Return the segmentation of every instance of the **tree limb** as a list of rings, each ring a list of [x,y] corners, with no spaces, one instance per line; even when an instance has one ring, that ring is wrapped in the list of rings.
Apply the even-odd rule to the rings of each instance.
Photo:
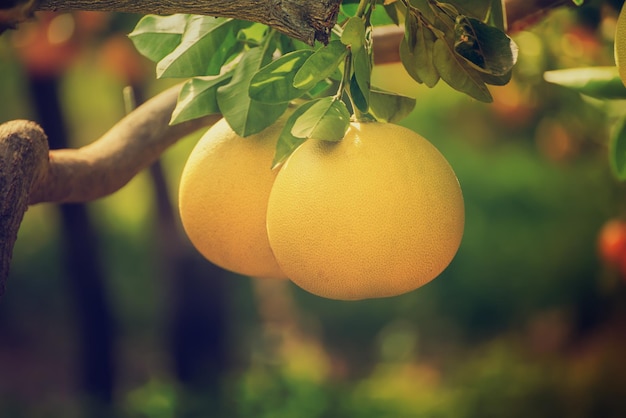
[[[30,17],[35,10],[69,11],[81,10],[167,15],[179,13],[208,15],[222,17],[229,17],[266,24],[285,34],[313,46],[316,40],[326,44],[332,28],[336,22],[339,10],[340,0],[318,0],[314,1],[304,0],[202,0],[43,0],[31,1],[18,3],[10,8],[0,7],[0,34],[3,28],[13,27]]]
[[[164,150],[181,138],[201,128],[214,124],[222,116],[214,115],[172,126],[168,124],[177,99],[180,85],[165,91],[151,99],[124,118],[99,139],[81,149],[65,149],[48,151],[47,137],[37,124],[27,121],[13,121],[0,125],[0,296],[3,291],[18,229],[28,205],[43,202],[87,202],[110,194],[121,188],[139,172],[157,160]]]
[[[11,257],[18,230],[28,205],[29,195],[33,185],[41,181],[47,163],[48,151],[47,137],[41,128],[33,122],[18,120],[0,125],[0,296],[4,291],[6,278],[8,274]]]

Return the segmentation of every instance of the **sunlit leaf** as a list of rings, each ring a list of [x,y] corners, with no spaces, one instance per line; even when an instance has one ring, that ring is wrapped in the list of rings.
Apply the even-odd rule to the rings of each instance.
[[[232,129],[239,135],[244,137],[261,131],[275,122],[287,107],[289,103],[275,104],[268,104],[252,100],[248,94],[251,78],[262,66],[266,51],[261,48],[253,48],[245,53],[235,69],[231,81],[227,84],[219,87],[217,91],[217,101],[221,112]]]
[[[401,95],[395,93],[372,90],[370,97],[370,111],[377,120],[383,122],[397,122],[403,119],[411,113],[415,106],[416,100],[413,98]]]
[[[451,47],[445,41],[438,39],[435,43],[433,53],[434,63],[442,79],[452,87],[457,90],[465,93],[478,100],[485,102],[491,102],[493,99],[486,85],[480,77],[478,72],[465,64],[465,60],[453,51]]]
[[[306,90],[310,89],[318,83],[331,75],[343,61],[347,53],[346,46],[338,40],[330,42],[328,45],[317,50],[314,54],[309,57],[295,75],[293,84],[295,88]]]
[[[350,115],[345,104],[340,100],[333,97],[327,97],[319,99],[297,119],[291,131],[292,135],[299,138],[312,138],[329,141],[338,141],[342,139],[350,124]]]
[[[351,46],[353,51],[362,48],[365,35],[365,26],[364,22],[361,18],[355,17],[351,17],[346,23],[344,27],[342,35],[340,41],[345,45]]]
[[[302,66],[307,59],[313,54],[313,50],[297,50],[282,56],[259,70],[252,78],[250,86],[249,94],[252,99],[262,102],[269,103],[281,103],[290,101],[303,95],[307,91],[294,87],[293,82],[296,73]]]
[[[252,24],[248,22],[223,18],[194,15],[190,18],[180,43],[173,51],[157,63],[157,77],[184,77],[214,75],[219,74],[222,66],[234,54],[241,50],[242,46],[237,40],[237,33],[241,29]]]
[[[479,71],[496,76],[500,76],[509,72],[516,63],[518,55],[518,48],[514,41],[502,31],[492,26],[486,24],[475,18],[459,15],[456,20],[455,29],[455,39],[454,48],[457,53],[467,60],[470,65]]]
[[[573,68],[560,70],[548,71],[544,73],[544,79],[548,82],[560,85],[574,90],[580,93],[593,97],[601,99],[626,99],[626,88],[622,82],[620,77],[618,68],[614,66],[606,66],[604,67],[593,67]]]
[[[609,144],[609,157],[612,170],[617,178],[622,181],[626,180],[626,117],[619,121],[612,132]]]
[[[232,73],[227,73],[219,76],[209,77],[199,77],[188,80],[181,89],[178,98],[177,104],[172,114],[170,124],[172,125],[189,120],[195,119],[207,115],[221,112],[217,102],[217,88],[229,82],[232,77]]]
[[[189,15],[181,14],[166,16],[146,15],[138,22],[134,29],[128,36],[133,42],[135,47],[142,55],[155,62],[159,61],[173,51],[180,44]]]
[[[315,101],[308,101],[300,106],[290,115],[285,124],[278,139],[272,169],[284,162],[293,152],[301,144],[307,139],[305,138],[298,138],[291,133],[292,129],[295,124],[297,119],[306,111],[315,104]]]

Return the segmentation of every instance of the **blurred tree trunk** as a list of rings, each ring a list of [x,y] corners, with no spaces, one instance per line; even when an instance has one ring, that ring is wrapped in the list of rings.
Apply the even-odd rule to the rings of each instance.
[[[224,376],[233,363],[230,353],[227,329],[231,326],[227,320],[229,290],[227,286],[228,273],[205,260],[197,252],[182,236],[177,215],[172,204],[162,164],[158,161],[148,168],[155,192],[154,198],[157,214],[156,225],[158,261],[164,285],[168,296],[167,318],[165,320],[167,340],[166,344],[171,356],[173,373],[189,398],[183,404],[191,411],[179,411],[182,417],[206,414],[208,404],[213,414],[220,408],[221,388]],[[143,88],[136,82],[132,89],[137,105],[144,102]]]
[[[81,393],[85,398],[85,415],[91,417],[109,416],[108,409],[112,406],[115,374],[113,346],[114,332],[114,323],[107,298],[103,273],[99,256],[97,238],[85,204],[63,204],[58,206],[62,225],[64,251],[63,255],[69,289],[74,306],[77,329]],[[59,80],[55,75],[47,76],[36,76],[30,75],[29,80],[33,103],[38,115],[39,122],[48,135],[50,148],[67,148],[67,132],[58,97]]]

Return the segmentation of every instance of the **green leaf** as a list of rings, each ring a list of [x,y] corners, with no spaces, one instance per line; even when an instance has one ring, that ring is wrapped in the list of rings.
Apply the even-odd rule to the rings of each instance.
[[[422,80],[417,73],[415,63],[416,59],[412,51],[410,49],[406,37],[404,37],[400,42],[399,51],[400,59],[405,69],[410,76],[416,81],[421,84],[424,82]]]
[[[577,6],[582,6],[584,4],[584,0],[572,0],[573,3]]]
[[[312,138],[329,141],[338,141],[342,139],[350,124],[350,115],[345,104],[340,100],[334,97],[327,97],[319,99],[297,119],[291,130],[291,134],[298,138]]]
[[[313,54],[313,50],[297,50],[282,56],[259,70],[253,77],[250,85],[249,96],[255,100],[266,103],[284,103],[299,97],[307,91],[293,86],[293,81],[296,73],[302,66],[307,59]]]
[[[465,60],[453,51],[453,49],[443,39],[438,39],[435,43],[433,53],[434,64],[443,80],[456,90],[463,92],[478,100],[485,102],[491,102],[493,99],[486,85],[482,80],[478,72],[465,64]]]
[[[138,52],[154,62],[158,62],[176,48],[181,41],[182,37],[189,15],[179,14],[164,17],[153,15],[146,15],[139,21],[132,32],[128,35]]]
[[[361,48],[352,52],[352,65],[354,73],[354,78],[365,103],[365,110],[366,112],[369,100],[371,73],[371,63],[370,58],[365,48]]]
[[[222,66],[237,53],[241,50],[242,46],[237,40],[237,35],[240,29],[252,23],[231,19],[195,15],[190,18],[180,43],[177,48],[157,63],[157,77],[185,77],[215,75],[219,74]]]
[[[364,93],[361,89],[355,76],[353,75],[350,80],[349,93],[353,103],[361,113],[367,113],[369,109],[369,94],[370,92],[368,87],[367,94],[367,99]]]
[[[217,89],[231,80],[232,76],[232,72],[218,76],[192,78],[183,85],[179,94],[177,104],[172,114],[170,125],[194,119],[211,114],[219,113],[220,111],[217,101]]]
[[[380,26],[392,24],[394,23],[390,15],[386,12],[385,8],[381,7],[375,7],[372,12],[371,17],[371,22],[373,26]],[[345,17],[350,17],[355,16],[358,8],[358,2],[350,2],[342,1],[340,10],[341,12],[338,21],[342,21],[345,20]]]
[[[217,102],[224,117],[230,126],[238,135],[245,137],[261,131],[275,122],[280,117],[287,107],[289,103],[275,104],[268,104],[252,100],[248,95],[251,79],[262,65],[267,51],[262,48],[253,48],[245,53],[236,67],[232,79],[228,84],[218,87],[217,92]]]
[[[343,32],[341,36],[341,41],[344,45],[351,46],[353,52],[363,47],[363,42],[365,38],[365,25],[362,19],[357,17],[351,17],[346,23],[343,29]]]
[[[346,46],[338,40],[330,42],[328,45],[319,49],[309,57],[295,75],[293,84],[295,88],[306,90],[310,89],[318,83],[331,75],[343,61],[347,53]]]
[[[424,24],[413,12],[408,15],[414,17],[410,19],[407,16],[407,23],[404,29],[404,36],[407,41],[405,46],[409,49],[404,52],[405,57],[402,61],[405,67],[412,66],[411,72],[414,72],[417,77],[412,77],[430,87],[434,87],[439,80],[439,74],[433,62],[433,49],[437,38],[433,32],[428,28]]]
[[[499,86],[505,85],[511,80],[513,71],[511,70],[503,75],[497,76],[489,74],[482,72],[478,72],[478,74],[483,81],[487,84]]]
[[[403,16],[402,11],[402,8],[397,4],[401,4],[400,0],[390,4],[384,3],[383,5],[384,9],[388,16],[391,21],[396,25],[400,25]]]
[[[286,160],[293,152],[296,148],[306,140],[306,138],[298,138],[291,133],[292,129],[295,124],[297,119],[312,106],[315,104],[315,101],[309,101],[300,106],[290,115],[285,124],[278,139],[274,158],[272,168],[275,168]]]
[[[623,117],[616,125],[612,131],[609,146],[609,157],[612,170],[617,178],[622,181],[626,180],[626,117]]]
[[[455,39],[454,48],[455,52],[465,58],[472,67],[481,72],[496,76],[501,76],[509,72],[516,63],[518,54],[518,48],[514,41],[499,29],[488,25],[475,18],[459,15],[456,20],[455,29]]]
[[[614,66],[608,66],[604,67],[587,67],[548,71],[544,73],[544,79],[548,82],[563,86],[574,90],[580,93],[599,99],[626,99],[626,88],[622,82],[620,77],[618,68]]]
[[[458,10],[463,15],[474,17],[478,19],[502,30],[506,30],[506,17],[504,11],[504,0],[449,0]]]
[[[241,29],[238,34],[238,39],[245,42],[249,44],[261,44],[267,34],[269,29],[266,25],[258,23],[254,23],[249,26]]]
[[[416,100],[413,98],[394,93],[374,90],[372,90],[370,97],[370,112],[378,121],[385,122],[397,122],[403,119],[411,113],[415,106]]]

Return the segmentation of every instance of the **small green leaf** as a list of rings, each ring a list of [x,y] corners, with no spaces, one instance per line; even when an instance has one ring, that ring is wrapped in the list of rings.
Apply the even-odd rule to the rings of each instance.
[[[413,98],[394,93],[374,90],[372,90],[370,97],[370,112],[379,122],[397,122],[403,119],[411,113],[415,106],[416,100]]]
[[[164,17],[153,15],[146,15],[139,21],[132,32],[128,35],[134,44],[139,53],[146,57],[154,62],[158,62],[174,50],[180,44],[189,15],[179,14]]]
[[[422,80],[417,73],[415,63],[416,59],[413,53],[409,48],[408,43],[405,36],[400,42],[399,51],[400,59],[404,68],[411,77],[416,81],[421,84],[424,82]]]
[[[365,104],[365,110],[366,112],[369,101],[371,73],[371,63],[370,58],[365,48],[361,48],[352,52],[352,65],[354,72],[354,78],[363,97]]]
[[[321,81],[306,93],[305,97],[310,99],[318,97],[322,95],[328,95],[331,88],[333,89],[333,93],[337,91],[338,87],[338,83],[326,79]]]
[[[251,23],[232,19],[195,15],[190,18],[180,43],[177,48],[157,63],[157,77],[185,77],[215,75],[220,74],[221,66],[241,50],[242,46],[237,40],[237,34],[241,28],[251,25]]]
[[[303,95],[307,91],[293,86],[293,80],[297,71],[301,68],[305,61],[313,54],[313,50],[297,50],[282,56],[259,70],[253,77],[251,81],[249,93],[250,97],[255,100],[266,103],[281,103],[290,101]]]
[[[609,157],[612,170],[617,178],[622,181],[626,180],[626,117],[623,117],[616,125],[612,131],[609,146]]]
[[[286,160],[293,152],[296,148],[306,140],[306,138],[298,138],[291,133],[292,129],[295,124],[297,119],[306,111],[315,104],[315,101],[309,101],[300,106],[290,115],[285,124],[278,139],[274,158],[272,168],[275,168]]]
[[[438,72],[433,63],[433,54],[434,44],[437,38],[434,33],[421,22],[417,25],[417,31],[415,35],[416,41],[413,51],[414,62],[415,70],[420,79],[429,87],[434,87],[437,83],[440,77]]]
[[[364,93],[361,89],[355,76],[353,75],[350,80],[349,93],[353,103],[359,111],[363,113],[367,113],[369,109],[369,94],[370,92],[368,87],[367,94],[367,99]]]
[[[343,32],[341,36],[341,41],[344,45],[351,46],[352,51],[362,48],[365,37],[365,25],[362,19],[357,17],[351,17],[346,23],[343,29]]]
[[[350,124],[350,115],[344,102],[334,97],[326,97],[319,99],[297,119],[291,130],[291,134],[298,138],[312,138],[329,141],[338,141],[342,139]]]
[[[544,73],[544,79],[548,82],[563,86],[574,90],[580,93],[599,99],[626,99],[626,88],[622,82],[620,77],[618,68],[614,66],[608,66],[604,67],[591,67],[573,68],[561,70],[548,71]]]
[[[254,74],[261,68],[266,51],[261,48],[253,48],[246,52],[236,67],[232,79],[228,84],[217,87],[217,102],[224,117],[230,126],[238,135],[245,137],[259,132],[274,123],[287,107],[289,103],[275,104],[267,104],[253,100],[248,95],[251,80]]]
[[[183,86],[179,94],[177,104],[172,114],[170,125],[172,125],[211,114],[219,113],[220,111],[217,101],[217,88],[229,82],[232,77],[232,73],[230,72],[219,76],[191,78]]]
[[[310,89],[318,83],[331,75],[343,61],[347,53],[346,46],[342,44],[340,40],[330,41],[328,45],[319,49],[309,57],[295,75],[293,84],[295,88],[306,90]]]
[[[439,38],[435,43],[433,53],[434,64],[443,80],[456,90],[463,92],[478,100],[485,102],[491,102],[493,99],[488,89],[477,71],[465,64],[465,60],[453,51],[452,47],[443,40]]]
[[[573,3],[577,6],[582,6],[584,4],[584,0],[572,0]]]
[[[492,26],[486,24],[477,19],[465,16],[459,15],[456,20],[455,29],[455,39],[454,50],[460,55],[467,60],[470,65],[479,71],[496,76],[500,76],[509,72],[516,63],[518,55],[518,48],[515,42],[502,31]]]

